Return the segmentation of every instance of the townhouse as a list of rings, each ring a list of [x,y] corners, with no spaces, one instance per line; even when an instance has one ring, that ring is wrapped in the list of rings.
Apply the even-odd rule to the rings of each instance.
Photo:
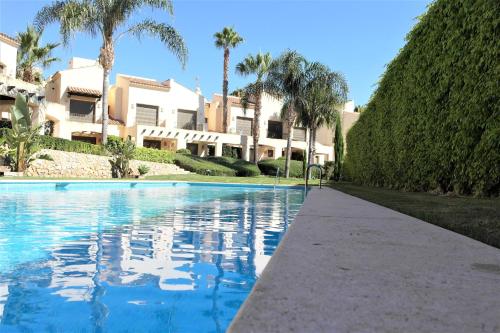
[[[254,106],[250,103],[245,109],[237,96],[228,96],[228,130],[224,134],[222,99],[221,94],[214,94],[209,101],[197,86],[193,91],[172,79],[161,82],[151,79],[117,73],[115,84],[110,87],[108,112],[109,118],[108,133],[122,138],[131,137],[137,146],[170,150],[188,149],[194,154],[201,156],[222,156],[225,149],[230,149],[241,158],[249,161],[253,160],[253,145],[252,130],[255,125]],[[26,94],[39,122],[49,123],[50,134],[56,137],[99,144],[101,139],[102,123],[102,69],[96,60],[73,57],[70,61],[68,68],[57,72],[50,77],[43,87],[34,85],[15,79],[17,42],[5,35],[0,35],[0,117],[7,121],[10,117],[9,111],[17,93]],[[284,157],[286,148],[287,128],[279,116],[282,105],[280,101],[264,94],[259,124],[260,134],[258,152],[258,160]],[[320,164],[333,160],[333,130],[325,127],[319,129],[317,134],[315,162]],[[298,125],[293,131],[292,158],[296,158],[307,150],[308,131]],[[344,135],[360,115],[354,111],[354,102],[349,102],[341,107]]]
[[[43,121],[43,117],[45,94],[43,87],[25,82],[16,78],[17,64],[17,54],[19,46],[18,41],[0,32],[0,122],[1,126],[10,122],[10,109],[14,104],[15,98],[18,93],[25,95],[29,105],[33,111],[33,118],[38,121]]]

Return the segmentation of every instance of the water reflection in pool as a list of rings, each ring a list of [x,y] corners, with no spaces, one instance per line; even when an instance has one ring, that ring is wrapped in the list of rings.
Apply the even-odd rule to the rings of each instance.
[[[300,189],[283,189],[192,185],[184,184],[175,186],[139,186],[133,189],[106,187],[96,189],[89,185],[69,186],[67,190],[54,191],[53,187],[0,189],[0,331],[115,332],[223,332],[227,327],[248,294],[304,200],[304,192]]]

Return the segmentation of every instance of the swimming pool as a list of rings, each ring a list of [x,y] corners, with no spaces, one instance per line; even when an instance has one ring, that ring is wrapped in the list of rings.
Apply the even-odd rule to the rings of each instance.
[[[0,184],[0,332],[224,332],[250,291],[304,200],[305,192],[300,188],[184,183],[149,183],[105,182],[47,183]]]

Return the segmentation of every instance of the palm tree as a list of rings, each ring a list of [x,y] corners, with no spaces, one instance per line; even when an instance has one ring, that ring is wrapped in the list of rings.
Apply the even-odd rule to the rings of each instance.
[[[348,88],[345,78],[339,73],[333,72],[326,66],[318,62],[308,63],[306,68],[307,82],[305,89],[305,97],[301,100],[301,104],[299,110],[299,118],[302,124],[306,126],[309,130],[308,164],[310,164],[315,154],[316,133],[318,128],[325,125],[330,128],[334,125],[337,115],[335,108],[343,104],[347,97]]]
[[[307,82],[306,68],[307,62],[304,57],[295,51],[287,50],[275,60],[271,64],[267,78],[264,84],[265,90],[274,97],[282,99],[284,103],[281,112],[281,117],[285,122],[288,130],[287,137],[287,145],[285,169],[285,177],[288,178],[289,174],[291,154],[291,148],[293,133],[293,127],[297,118],[296,110],[303,104],[305,89]]]
[[[234,48],[238,45],[243,42],[243,38],[231,27],[224,27],[222,31],[214,34],[215,42],[216,47],[224,50],[223,78],[223,132],[227,133],[227,125],[228,111],[227,106],[228,84],[228,73],[230,50],[232,48]]]
[[[144,35],[148,35],[158,38],[179,60],[184,67],[187,57],[187,49],[180,34],[170,25],[147,18],[137,23],[124,27],[130,18],[139,13],[143,6],[148,6],[154,9],[160,9],[173,16],[173,5],[171,0],[60,0],[42,8],[38,13],[35,20],[36,26],[40,29],[53,22],[59,22],[63,44],[67,45],[71,37],[77,32],[85,32],[94,37],[101,36],[102,42],[99,58],[99,62],[103,69],[102,114],[102,144],[107,143],[109,77],[115,58],[114,50],[116,42],[123,36],[129,34],[139,39]]]
[[[61,60],[52,56],[51,53],[60,44],[56,43],[49,43],[44,46],[39,46],[40,39],[42,32],[37,31],[34,27],[28,26],[25,32],[18,33],[17,38],[20,44],[17,55],[17,77],[29,83],[39,83],[44,80],[40,72],[35,69],[44,69],[51,65],[55,61]]]
[[[241,62],[236,65],[236,72],[244,76],[252,74],[256,74],[256,81],[246,86],[243,91],[243,102],[245,106],[249,98],[253,98],[255,103],[254,116],[254,122],[252,130],[254,151],[253,152],[254,163],[258,164],[258,148],[260,129],[261,102],[262,94],[264,91],[264,83],[267,77],[272,60],[270,53],[259,53],[255,56],[249,55]]]

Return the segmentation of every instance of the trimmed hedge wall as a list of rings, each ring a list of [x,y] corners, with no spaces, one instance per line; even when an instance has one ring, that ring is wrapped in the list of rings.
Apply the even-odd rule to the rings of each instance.
[[[174,163],[175,153],[171,151],[154,149],[152,148],[136,147],[134,154],[134,159],[138,160],[170,164]]]
[[[278,168],[279,168],[279,173],[281,177],[284,177],[285,167],[285,158],[279,158],[275,160],[270,159],[259,161],[258,165],[260,169],[263,174],[271,176],[275,176]],[[295,178],[304,178],[303,165],[303,161],[290,160],[290,167],[289,176]]]
[[[500,188],[500,71],[498,56],[500,49],[500,7],[497,0],[437,0],[408,35],[406,45],[389,65],[366,109],[348,134],[347,141],[346,174],[356,182],[371,185],[410,190],[425,191],[438,189],[443,192],[451,191],[463,194],[498,195]]]
[[[223,165],[230,168],[235,170],[237,176],[249,177],[253,177],[261,175],[259,168],[254,164],[241,159],[237,159],[229,157],[207,157],[208,161],[211,161],[218,164]]]
[[[70,152],[74,152],[87,154],[98,155],[107,155],[106,150],[101,146],[88,143],[84,142],[67,140],[65,139],[41,135],[43,136],[39,136],[39,143],[42,148]]]
[[[184,154],[176,154],[174,160],[176,165],[186,170],[197,173],[202,175],[223,176],[236,176],[237,172],[235,170],[219,164],[214,163],[204,158],[192,155]]]

